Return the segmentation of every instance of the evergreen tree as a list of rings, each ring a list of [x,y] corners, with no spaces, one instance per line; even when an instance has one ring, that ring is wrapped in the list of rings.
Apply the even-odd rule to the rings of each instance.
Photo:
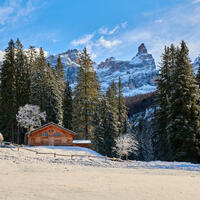
[[[33,105],[37,105],[40,107],[41,111],[44,111],[45,109],[45,89],[47,78],[47,73],[46,60],[44,54],[44,52],[42,48],[40,48],[39,54],[36,59],[35,64],[36,64],[34,68],[32,79],[31,89],[32,93],[32,100],[31,100]]]
[[[58,92],[57,88],[56,73],[52,71],[50,64],[48,62],[47,67],[47,71],[46,75],[47,77],[46,81],[45,90],[44,99],[45,97],[44,112],[45,110],[47,115],[46,118],[46,122],[50,122],[59,123],[59,117],[58,98],[57,94]]]
[[[72,91],[68,81],[67,81],[65,85],[64,99],[63,102],[63,126],[68,129],[72,129],[72,115],[73,111],[72,102]]]
[[[96,151],[103,155],[105,155],[105,149],[104,134],[103,119],[103,115],[104,111],[103,113],[102,98],[101,101],[96,107],[94,116],[93,125],[94,126],[93,141],[94,147]]]
[[[122,85],[120,77],[119,77],[117,94],[118,92],[117,97],[118,100],[117,105],[118,105],[117,108],[118,131],[118,136],[122,134],[128,134],[126,133],[130,132],[130,126],[128,120],[127,112],[126,108],[125,99],[123,96]]]
[[[29,103],[30,92],[29,81],[29,74],[30,76],[29,69],[27,63],[27,58],[23,50],[23,46],[18,38],[15,45],[16,49],[15,64],[15,81],[16,95],[15,93],[16,98],[16,102],[17,112],[19,109],[19,107],[23,106],[28,103]],[[23,142],[24,133],[25,134],[23,129],[18,126],[17,129],[17,142],[19,145],[20,141],[20,135],[21,137]]]
[[[116,137],[118,132],[117,125],[116,117],[114,112],[113,111],[112,107],[109,103],[106,96],[104,96],[102,102],[102,122],[102,127],[104,131],[104,149],[105,155],[109,156],[111,157],[115,155],[113,152],[113,148],[115,144],[114,140],[115,140]]]
[[[65,79],[64,70],[63,64],[62,64],[60,56],[58,56],[56,68],[56,71],[58,75],[61,79]]]
[[[16,50],[15,65],[16,83],[16,95],[17,109],[21,106],[23,106],[28,103],[29,103],[29,81],[28,83],[29,76],[29,72],[27,64],[27,58],[23,50],[23,46],[19,40],[18,38],[15,45],[16,46]]]
[[[169,98],[171,94],[171,87],[170,89],[171,81],[171,75],[173,67],[172,64],[172,58],[174,58],[175,54],[174,46],[172,44],[171,48],[167,47],[165,47],[161,62],[160,68],[157,81],[157,89],[155,97],[155,101],[158,109],[155,110],[155,119],[157,123],[157,126],[154,140],[158,144],[154,144],[156,149],[157,149],[156,152],[158,159],[164,160],[166,159],[170,159],[170,150],[167,131],[166,129],[168,125],[168,117],[169,113],[168,108],[170,104],[169,99]]]
[[[34,87],[34,78],[38,69],[36,61],[38,56],[36,50],[33,46],[30,46],[28,50],[26,51],[27,57],[27,62],[28,74],[28,78],[27,82],[28,80],[29,96],[29,103],[32,104],[33,104],[34,99],[33,96],[34,91],[32,91]]]
[[[15,45],[13,40],[10,40],[8,46],[5,51],[5,54],[3,62],[1,69],[1,104],[2,120],[3,128],[2,126],[2,131],[6,139],[10,140],[14,142],[14,135],[16,132],[16,121],[15,117],[17,112],[16,95],[16,87],[15,62]]]
[[[168,119],[169,123],[167,129],[169,135],[169,139],[173,158],[173,160],[183,161],[200,162],[200,111],[200,107],[198,103],[200,96],[199,92],[199,88],[196,82],[192,65],[188,56],[188,49],[184,41],[182,41],[180,50],[178,50],[177,61],[177,65],[173,72],[172,76],[173,90],[171,91],[169,111],[170,114]]]
[[[97,79],[96,74],[92,65],[93,63],[88,54],[86,49],[84,49],[80,59],[80,67],[77,78],[77,84],[75,88],[74,94],[73,105],[74,110],[73,111],[73,127],[75,132],[79,133],[79,137],[82,138],[89,139],[87,138],[92,139],[93,127],[92,122],[93,124],[93,119],[95,110],[99,97],[100,87]]]

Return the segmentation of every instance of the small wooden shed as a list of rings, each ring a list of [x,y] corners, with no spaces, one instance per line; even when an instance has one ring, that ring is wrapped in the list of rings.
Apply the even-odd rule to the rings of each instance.
[[[77,135],[76,133],[61,126],[52,122],[45,125],[30,132],[30,135],[26,134],[26,144],[28,144],[32,146],[74,146],[89,147],[91,142],[88,140],[74,140],[75,136]],[[29,139],[29,143],[28,141]]]

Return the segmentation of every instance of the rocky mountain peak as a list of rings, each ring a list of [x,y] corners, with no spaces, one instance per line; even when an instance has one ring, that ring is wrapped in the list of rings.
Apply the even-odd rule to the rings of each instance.
[[[138,50],[137,57],[138,55],[147,54],[148,53],[145,45],[144,44],[143,42],[138,48]]]

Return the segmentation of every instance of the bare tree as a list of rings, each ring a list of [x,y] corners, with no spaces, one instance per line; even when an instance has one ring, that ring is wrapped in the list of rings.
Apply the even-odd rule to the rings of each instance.
[[[28,129],[28,145],[29,143],[29,136],[32,129],[37,127],[41,126],[41,120],[45,121],[46,117],[46,112],[40,112],[40,110],[39,106],[35,105],[31,105],[27,104],[23,107],[20,107],[17,115],[16,116],[17,121],[20,126],[24,128]]]
[[[115,147],[113,148],[113,152],[114,150],[121,159],[123,157],[121,156],[126,156],[126,160],[128,160],[128,155],[131,153],[136,153],[138,149],[138,144],[134,137],[130,134],[124,134],[126,135],[122,135],[115,139]]]

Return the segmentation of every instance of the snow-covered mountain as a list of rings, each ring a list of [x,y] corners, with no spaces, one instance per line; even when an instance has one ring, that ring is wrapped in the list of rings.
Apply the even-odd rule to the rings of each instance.
[[[200,56],[198,56],[194,61],[194,62],[193,64],[195,73],[196,75],[200,66]]]
[[[107,59],[99,64],[94,64],[100,83],[101,83],[102,91],[106,90],[113,80],[116,82],[118,82],[119,75],[123,84],[124,96],[133,96],[139,94],[144,94],[150,92],[155,91],[156,87],[155,82],[156,74],[157,72],[155,62],[151,54],[148,53],[146,48],[144,44],[141,44],[138,48],[138,53],[130,61],[126,61],[118,60],[112,57]],[[81,54],[79,50],[76,49],[72,50],[68,50],[67,52],[59,54],[65,70],[65,74],[70,83],[71,85],[73,89],[76,83],[76,78],[79,65],[78,60]],[[52,55],[47,58],[51,65],[55,66],[58,55]]]
[[[116,60],[116,59],[112,57],[107,59],[103,62],[102,62],[98,65],[97,72],[102,88],[103,91],[107,89],[107,88],[113,80],[118,81],[118,77],[120,76],[123,86],[123,91],[125,96],[133,96],[139,94],[143,94],[154,91],[156,90],[155,80],[157,72],[155,62],[151,54],[148,54],[147,50],[144,44],[141,44],[138,48],[138,53],[129,61]]]

